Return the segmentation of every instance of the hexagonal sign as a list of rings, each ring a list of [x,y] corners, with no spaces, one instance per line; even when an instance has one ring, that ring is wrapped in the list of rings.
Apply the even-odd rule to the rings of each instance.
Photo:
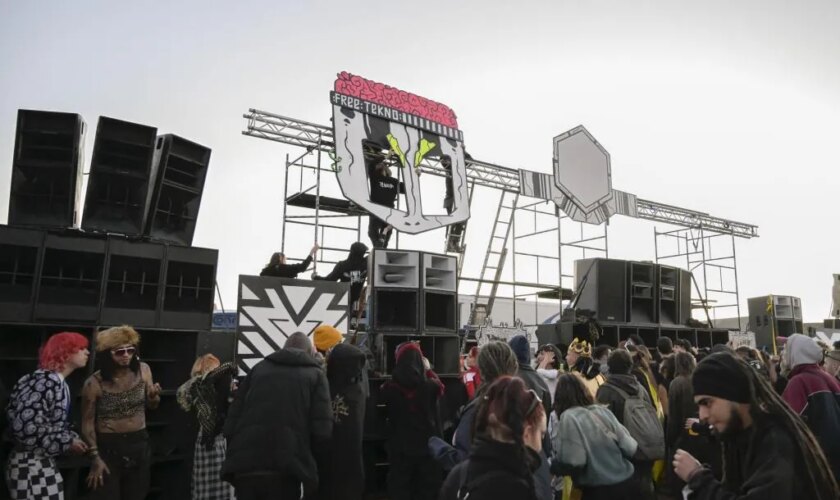
[[[610,200],[612,194],[610,157],[608,153],[583,126],[578,126],[554,138],[554,181],[556,185],[579,209],[588,214]]]

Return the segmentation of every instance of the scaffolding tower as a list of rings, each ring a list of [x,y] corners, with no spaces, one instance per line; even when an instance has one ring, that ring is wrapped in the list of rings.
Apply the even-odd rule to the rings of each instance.
[[[654,227],[656,263],[672,264],[684,260],[686,269],[691,272],[694,291],[698,295],[692,298],[692,309],[701,309],[710,326],[714,328],[714,321],[718,319],[718,312],[723,310],[734,311],[737,319],[738,331],[742,329],[737,273],[737,262],[734,235],[706,231],[702,226],[698,228],[683,228],[660,232]]]
[[[556,301],[558,314],[562,312],[563,302],[571,299],[575,286],[571,261],[581,258],[608,257],[608,222],[597,226],[574,221],[560,212],[553,202],[520,196],[519,169],[467,158],[466,165],[471,205],[475,187],[485,187],[501,192],[489,244],[485,253],[482,267],[477,277],[464,276],[461,271],[465,257],[464,235],[469,222],[458,238],[456,252],[459,256],[459,294],[471,295],[491,313],[494,302],[502,288],[513,302],[515,321],[517,301],[533,297],[535,312],[541,300]],[[286,160],[282,249],[285,245],[287,225],[301,225],[313,227],[314,238],[322,246],[315,263],[334,263],[333,252],[345,252],[346,248],[331,246],[326,242],[336,233],[356,234],[356,241],[363,240],[362,217],[368,214],[347,199],[324,196],[322,172],[334,173],[334,136],[330,127],[251,108],[243,117],[247,120],[245,135],[303,148],[304,152],[298,157]],[[734,239],[758,237],[758,226],[717,217],[704,213],[642,199],[636,199],[636,218],[680,226],[679,230],[660,233],[655,230],[656,262],[684,258],[688,271],[700,270],[701,278],[695,280],[697,306],[711,312],[710,319],[718,309],[735,307],[740,317]],[[436,158],[425,158],[418,168],[424,174],[441,177],[449,175]],[[724,258],[712,254],[712,240],[730,239],[730,255]],[[683,247],[672,254],[660,255],[660,238],[667,238],[682,242]],[[301,170],[296,192],[290,194],[290,171]],[[443,238],[444,249],[450,251],[455,247],[448,227]],[[534,245],[534,239],[551,239],[551,244]],[[314,177],[303,180],[303,171],[311,171]],[[511,280],[504,279],[504,272],[509,264]],[[727,280],[730,270],[734,275],[734,286]],[[397,249],[399,245],[399,231],[395,237]],[[731,297],[725,301],[718,299],[720,295]]]

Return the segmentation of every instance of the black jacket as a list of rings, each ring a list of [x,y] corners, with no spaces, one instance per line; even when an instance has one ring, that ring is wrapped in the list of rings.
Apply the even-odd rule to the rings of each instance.
[[[332,432],[333,416],[326,374],[317,360],[306,352],[291,348],[278,351],[268,356],[254,367],[243,382],[229,411],[224,430],[228,445],[227,456],[222,469],[222,476],[230,482],[236,475],[264,471],[280,473],[298,478],[308,487],[315,487],[319,481],[315,455],[325,450]]]
[[[333,413],[333,431],[327,463],[323,470],[319,499],[361,500],[365,483],[362,444],[368,386],[365,354],[358,348],[350,344],[337,344],[327,358],[327,377],[329,382]]]
[[[357,242],[352,245],[347,259],[337,262],[331,272],[326,276],[313,276],[313,280],[318,280],[348,282],[351,284],[351,304],[355,303],[359,298],[363,287],[367,277],[368,265],[368,261],[365,255],[367,248],[363,243]]]
[[[391,456],[398,455],[416,457],[428,457],[429,453],[427,444],[430,437],[441,435],[441,424],[439,418],[439,399],[442,394],[442,385],[431,372],[427,375],[423,367],[421,355],[416,351],[407,351],[397,362],[393,371],[392,380],[384,384],[381,389],[381,395],[386,407],[388,440],[387,447]]]
[[[542,401],[547,417],[549,416],[552,408],[551,394],[545,380],[537,373],[535,369],[528,364],[519,363],[516,375],[524,381],[528,389],[534,390]]]
[[[309,266],[312,262],[312,257],[310,254],[305,260],[297,264],[279,264],[272,266],[267,266],[260,272],[260,276],[291,278],[296,278],[298,274],[306,271]]]
[[[615,388],[622,390],[632,397],[641,394],[641,397],[650,404],[651,402],[648,393],[639,383],[633,375],[612,374],[608,376],[606,383],[600,386],[596,394],[596,398],[597,402],[608,406],[619,422],[623,425],[624,407],[625,398]]]
[[[781,426],[771,421],[755,422],[751,428],[741,432],[725,442],[726,470],[724,484],[716,480],[709,469],[703,469],[692,477],[688,485],[695,493],[690,497],[694,500],[788,500],[814,498],[807,475],[802,466],[802,459],[798,455],[793,436]]]
[[[540,456],[531,449],[527,449],[527,455],[524,460],[514,444],[501,442],[479,437],[474,443],[468,459],[455,467],[448,475],[439,494],[439,500],[457,500],[459,488],[463,487],[471,500],[536,500],[536,496],[532,476],[542,462]]]

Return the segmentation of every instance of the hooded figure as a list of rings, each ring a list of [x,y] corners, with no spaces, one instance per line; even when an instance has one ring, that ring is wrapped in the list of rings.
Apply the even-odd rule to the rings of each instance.
[[[840,382],[820,368],[819,364],[823,358],[823,351],[811,338],[801,334],[792,334],[787,340],[783,354],[782,364],[784,369],[789,369],[789,382],[782,395],[792,410],[802,416],[821,445],[836,477],[840,477],[840,442],[837,438],[840,433]]]
[[[365,255],[368,248],[363,242],[356,242],[351,245],[347,259],[337,262],[331,272],[326,276],[313,276],[313,280],[337,281],[350,283],[351,299],[351,306],[358,300],[367,277],[368,263]]]
[[[368,383],[366,369],[366,357],[361,350],[351,344],[337,344],[332,350],[327,359],[327,378],[329,383],[333,417],[333,430],[328,464],[324,471],[318,497],[323,500],[343,499],[358,500],[362,499],[365,483],[362,449],[362,442],[366,403],[368,395]]]
[[[388,493],[391,500],[412,499],[435,499],[442,481],[440,467],[427,450],[428,438],[442,434],[438,410],[438,402],[443,393],[443,386],[435,373],[424,368],[422,352],[415,342],[406,342],[397,347],[395,355],[396,361],[391,380],[382,386],[382,398],[386,406],[388,418],[387,432],[388,438],[387,446],[390,465],[388,476]]]

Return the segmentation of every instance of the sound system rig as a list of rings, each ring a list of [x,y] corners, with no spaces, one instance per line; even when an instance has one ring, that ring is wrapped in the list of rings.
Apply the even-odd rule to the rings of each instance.
[[[769,295],[748,299],[749,323],[749,330],[755,333],[756,348],[766,348],[772,352],[775,344],[774,337],[787,337],[795,333],[804,333],[803,325],[801,300],[797,297],[780,295]],[[777,351],[782,350],[778,346]]]
[[[577,311],[587,311],[602,329],[601,338],[596,342],[615,346],[632,335],[639,335],[647,346],[653,348],[661,335],[673,339],[688,339],[696,346],[707,347],[728,341],[728,330],[701,326],[692,320],[691,311],[692,279],[690,271],[660,264],[601,258],[575,260],[576,301],[574,305]],[[567,344],[576,337],[589,337],[588,326],[572,321],[566,321],[551,325],[541,325],[537,333],[540,343],[552,343]]]
[[[373,249],[369,257],[368,284],[370,309],[367,329],[369,345],[373,344],[375,360],[374,375],[370,377],[370,395],[366,412],[364,451],[368,491],[384,491],[388,462],[385,446],[385,409],[379,397],[381,385],[389,379],[395,365],[395,351],[400,344],[410,341],[417,341],[423,353],[446,387],[450,387],[458,383],[460,378],[460,338],[458,334],[457,257],[407,250]]]
[[[0,353],[0,379],[8,389],[23,375],[37,368],[37,351],[51,334],[72,330],[86,335],[93,346],[96,332],[113,325],[130,324],[141,333],[140,358],[151,366],[155,378],[163,387],[161,408],[149,414],[148,426],[153,455],[151,495],[157,498],[185,499],[190,493],[189,471],[195,442],[188,416],[178,408],[174,390],[188,378],[200,336],[211,330],[218,250],[191,247],[210,156],[210,149],[172,134],[158,136],[157,128],[101,116],[95,134],[83,214],[80,205],[86,125],[81,115],[46,111],[18,110],[14,151],[8,225],[0,225]],[[69,498],[83,496],[86,460],[63,459],[58,463],[65,480],[65,495]],[[79,393],[84,379],[96,369],[93,355],[88,366],[68,379],[74,399],[72,418],[78,423]],[[5,489],[0,489],[0,499],[5,498]]]

